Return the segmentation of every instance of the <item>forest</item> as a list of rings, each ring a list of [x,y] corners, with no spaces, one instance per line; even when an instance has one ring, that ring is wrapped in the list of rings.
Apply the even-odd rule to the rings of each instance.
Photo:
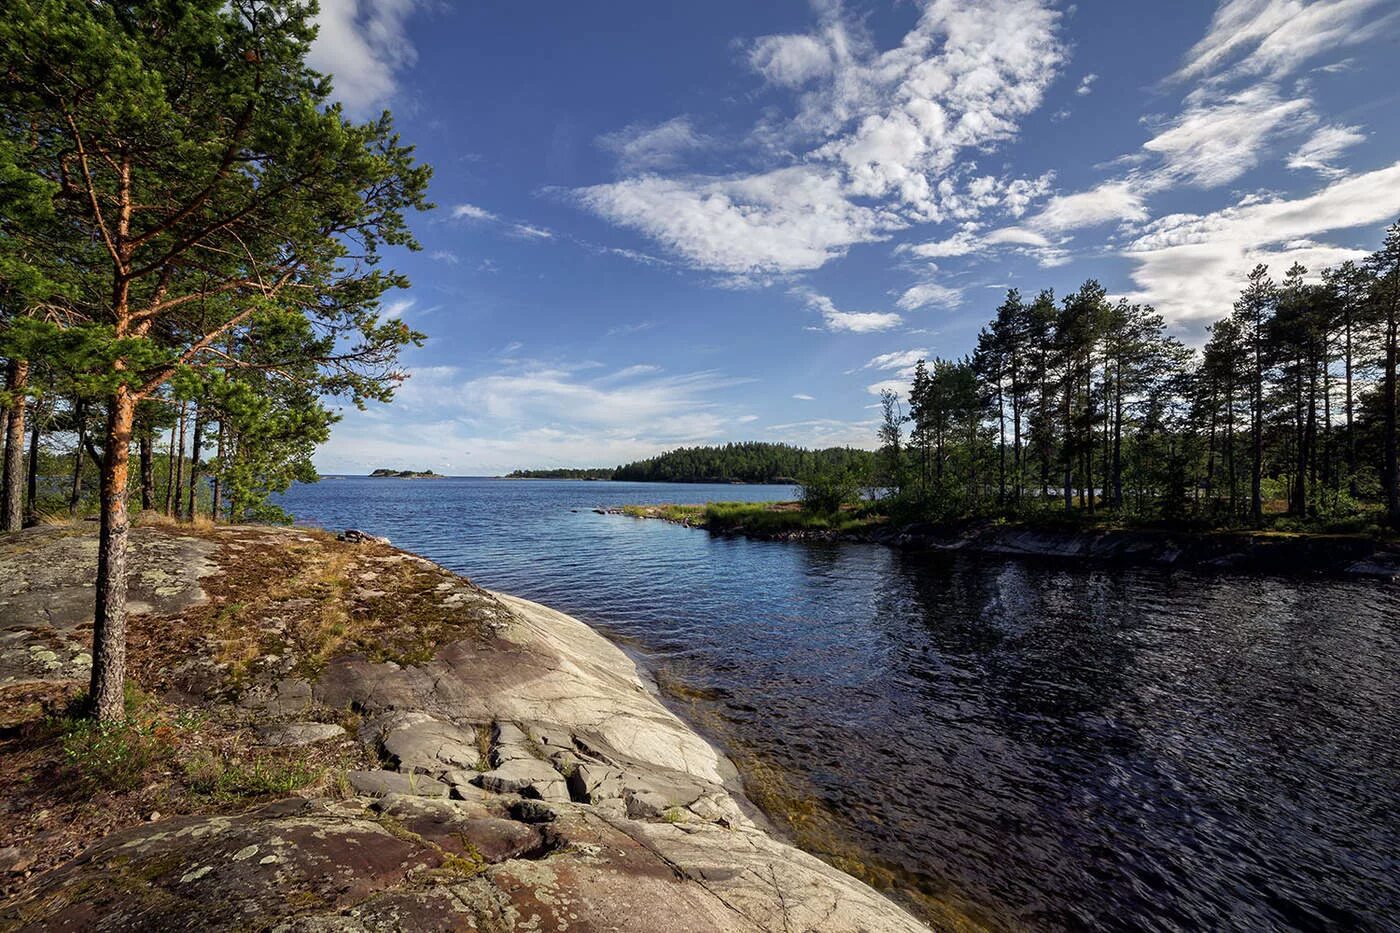
[[[680,448],[655,457],[619,466],[613,473],[612,479],[644,482],[789,483],[816,473],[867,473],[874,467],[874,457],[869,451],[839,447],[815,450],[779,443],[743,442],[714,446]]]
[[[868,474],[874,469],[874,455],[866,450],[838,447],[814,450],[781,443],[740,442],[721,445],[680,448],[649,458],[610,468],[515,470],[507,478],[587,479],[644,482],[790,484],[817,473]]]
[[[885,391],[875,482],[889,493],[879,507],[898,517],[929,520],[1063,513],[1140,522],[1186,522],[1213,527],[1328,529],[1400,528],[1400,501],[1397,497],[1397,324],[1400,320],[1400,221],[1388,229],[1380,249],[1364,259],[1315,273],[1295,264],[1278,281],[1260,264],[1243,279],[1232,313],[1213,325],[1200,352],[1171,336],[1161,315],[1148,305],[1108,300],[1104,288],[1092,280],[1059,299],[1048,289],[1029,298],[1012,289],[979,335],[974,351],[963,358],[919,361],[906,397]],[[849,488],[870,480],[854,476]]]
[[[333,102],[330,80],[307,65],[315,10],[300,4],[213,0],[168,4],[36,0],[9,5],[0,26],[0,314],[0,365],[4,365],[0,531],[94,508],[100,517],[90,705],[98,719],[115,722],[123,715],[127,561],[133,507],[182,520],[263,520],[281,517],[268,496],[298,478],[313,479],[310,456],[335,421],[331,404],[389,400],[402,377],[397,353],[424,339],[401,322],[380,317],[380,298],[409,281],[382,263],[386,248],[418,248],[407,224],[408,213],[430,207],[424,196],[431,172],[395,134],[389,112],[359,123]]]

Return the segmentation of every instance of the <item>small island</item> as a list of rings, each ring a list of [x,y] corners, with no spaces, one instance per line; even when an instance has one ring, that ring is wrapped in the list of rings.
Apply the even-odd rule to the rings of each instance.
[[[406,479],[443,478],[443,476],[431,470],[416,471],[410,470],[396,470],[385,468],[377,468],[369,474],[371,478],[395,478]]]

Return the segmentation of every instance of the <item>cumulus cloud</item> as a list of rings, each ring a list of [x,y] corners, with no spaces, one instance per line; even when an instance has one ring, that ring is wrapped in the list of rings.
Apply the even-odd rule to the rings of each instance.
[[[334,95],[352,114],[365,115],[383,107],[398,91],[398,75],[416,62],[416,49],[408,39],[405,28],[408,17],[423,4],[419,0],[321,0],[316,20],[318,32],[307,59],[313,68],[333,76]]]
[[[793,294],[802,299],[809,308],[821,314],[825,328],[829,331],[834,332],[873,333],[892,329],[903,323],[903,318],[898,313],[872,312],[848,312],[839,310],[831,299],[812,290],[803,288],[793,290]]]
[[[1227,314],[1247,271],[1261,261],[1281,270],[1296,261],[1315,270],[1364,255],[1364,251],[1319,239],[1325,235],[1385,223],[1400,213],[1400,161],[1389,167],[1334,182],[1314,194],[1298,198],[1245,199],[1234,206],[1206,214],[1175,214],[1153,221],[1123,252],[1135,265],[1131,275],[1138,288],[1137,299],[1151,302],[1175,323],[1196,326]]]
[[[1075,93],[1079,96],[1086,96],[1092,93],[1092,86],[1097,81],[1099,76],[1094,73],[1089,73],[1084,76],[1077,87]]]
[[[773,84],[790,87],[797,87],[815,79],[829,75],[835,66],[834,51],[830,44],[815,36],[798,34],[766,36],[756,40],[749,52],[749,62],[756,71]]]
[[[1365,141],[1367,135],[1358,127],[1332,124],[1321,127],[1304,143],[1288,156],[1287,167],[1296,170],[1312,170],[1327,176],[1339,176],[1344,172],[1333,164],[1345,149]]]
[[[895,224],[877,210],[848,201],[837,174],[814,166],[796,166],[762,174],[729,178],[667,178],[650,175],[581,190],[577,194],[582,203],[616,223],[641,230],[700,267],[735,274],[781,273],[814,269],[843,254],[853,244],[885,239]]]
[[[960,177],[957,170],[963,152],[984,152],[1016,135],[1020,119],[1036,109],[1067,56],[1059,32],[1060,13],[1046,0],[922,0],[919,20],[896,47],[882,51],[835,4],[825,7],[817,30],[807,34],[763,37],[748,47],[749,64],[773,86],[799,90],[796,111],[785,119],[761,123],[746,144],[761,151],[802,151],[801,164],[729,177],[644,174],[576,191],[577,200],[605,218],[653,237],[697,267],[734,275],[766,275],[809,271],[843,255],[851,245],[880,240],[913,222],[971,218],[999,204],[1018,214],[1047,189],[1048,178],[1007,181],[990,176]],[[670,123],[667,138],[683,138],[688,125]]]

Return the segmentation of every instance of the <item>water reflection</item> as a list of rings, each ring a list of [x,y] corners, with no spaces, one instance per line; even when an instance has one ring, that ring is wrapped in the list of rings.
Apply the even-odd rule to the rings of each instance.
[[[1121,571],[1072,571],[1061,565],[905,554],[874,546],[802,545],[717,538],[669,525],[592,514],[591,506],[636,501],[693,501],[772,495],[764,488],[468,481],[411,482],[348,480],[293,491],[288,507],[330,526],[364,526],[492,586],[553,604],[641,647],[690,716],[733,749],[756,793],[804,844],[890,888],[936,918],[948,905],[997,926],[1064,929],[1393,927],[1400,904],[1394,861],[1400,846],[1400,633],[1397,589],[1369,584]]]

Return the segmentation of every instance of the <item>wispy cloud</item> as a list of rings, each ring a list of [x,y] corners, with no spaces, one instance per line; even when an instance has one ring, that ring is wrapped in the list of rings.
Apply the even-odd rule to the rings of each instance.
[[[1359,126],[1327,125],[1320,128],[1304,143],[1288,156],[1287,167],[1296,170],[1311,170],[1330,177],[1344,174],[1343,170],[1336,167],[1334,163],[1346,149],[1365,141],[1366,135]]]
[[[888,312],[848,312],[839,310],[830,298],[807,288],[795,288],[792,293],[803,300],[807,306],[821,315],[825,329],[833,332],[871,333],[889,330],[899,326],[904,322],[900,314]]]
[[[689,117],[681,116],[656,124],[633,124],[621,130],[601,135],[597,141],[600,146],[616,155],[621,170],[627,173],[671,168],[679,164],[683,154],[709,148],[715,141],[695,129]]]

